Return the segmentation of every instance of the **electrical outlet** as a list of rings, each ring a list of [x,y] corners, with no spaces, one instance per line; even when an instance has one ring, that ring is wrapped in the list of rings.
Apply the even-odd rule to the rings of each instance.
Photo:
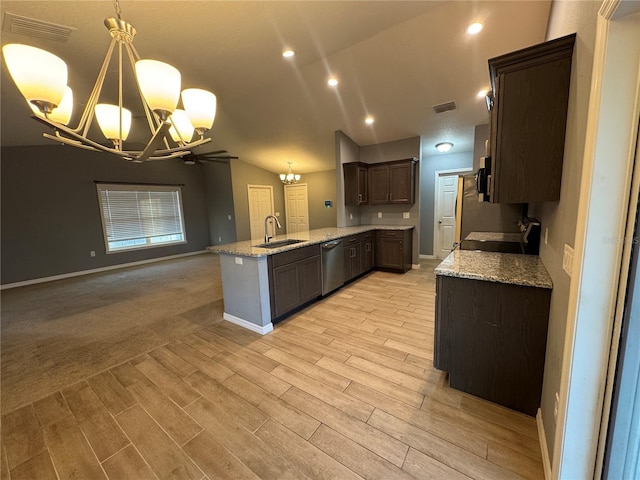
[[[243,265],[243,259],[240,257],[235,257],[235,264],[239,265]]]
[[[377,212],[377,218],[379,218],[379,219],[383,217],[382,212]]]
[[[228,220],[232,220],[232,216],[230,215],[226,216],[228,217]]]
[[[352,220],[353,220],[353,215],[351,212],[349,215],[349,219]]]
[[[90,257],[95,257],[96,254],[95,251],[90,251]]]
[[[563,260],[563,269],[570,277],[572,273],[574,252],[573,248],[566,244],[564,245]]]
[[[403,212],[403,219],[409,219],[410,217],[410,212]]]
[[[221,242],[221,238],[220,235],[218,238],[218,242]]]
[[[546,246],[548,242],[548,228],[545,228],[544,243]]]
[[[557,392],[555,393],[554,412],[554,419],[557,419],[558,410],[559,406],[559,393]]]

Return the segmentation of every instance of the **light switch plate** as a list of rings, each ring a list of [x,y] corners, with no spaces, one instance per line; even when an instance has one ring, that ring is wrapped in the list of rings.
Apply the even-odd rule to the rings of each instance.
[[[275,216],[278,217],[280,216],[280,212],[275,212]]]
[[[243,259],[240,257],[235,257],[235,264],[239,265],[243,265]]]
[[[564,245],[563,262],[563,269],[570,277],[572,273],[573,263],[574,251],[572,247],[566,244]]]
[[[228,217],[228,220],[232,220],[232,216],[230,215],[226,216]]]
[[[410,212],[403,212],[403,219],[409,219],[410,217]]]
[[[382,218],[383,214],[382,216],[382,212],[377,212],[377,216],[378,218]]]

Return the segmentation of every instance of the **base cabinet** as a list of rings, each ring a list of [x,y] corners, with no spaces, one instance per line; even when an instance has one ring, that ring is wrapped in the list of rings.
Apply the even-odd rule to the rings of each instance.
[[[374,250],[375,232],[371,231],[356,235],[351,236],[343,239],[344,257],[344,281],[347,282],[373,269],[375,265],[374,258]]]
[[[551,289],[531,287],[437,275],[436,280],[436,305],[434,355],[434,367],[448,372],[451,387],[532,416],[536,414],[540,405],[544,367]]]
[[[405,272],[412,268],[412,230],[379,230],[377,233],[376,243],[375,266],[382,269]]]
[[[268,260],[271,313],[272,320],[278,318],[308,302],[313,300],[320,296],[322,291],[320,251],[320,245],[310,246],[269,256]]]

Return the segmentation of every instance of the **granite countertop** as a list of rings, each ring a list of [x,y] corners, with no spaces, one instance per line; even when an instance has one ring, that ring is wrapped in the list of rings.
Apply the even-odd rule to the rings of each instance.
[[[471,232],[466,236],[464,240],[472,241],[489,242],[519,242],[523,239],[521,233],[488,232]]]
[[[364,225],[366,226],[338,227],[325,228],[289,234],[279,235],[271,239],[271,243],[283,240],[292,239],[303,240],[302,242],[275,248],[267,248],[257,247],[256,245],[263,243],[263,240],[256,240],[239,242],[213,246],[208,247],[209,252],[251,257],[260,257],[267,256],[295,249],[325,242],[365,232],[379,230],[409,230],[415,227],[411,225]]]
[[[518,285],[552,289],[553,285],[552,280],[541,260],[538,256],[465,250],[454,250],[435,269],[436,275],[440,275]]]

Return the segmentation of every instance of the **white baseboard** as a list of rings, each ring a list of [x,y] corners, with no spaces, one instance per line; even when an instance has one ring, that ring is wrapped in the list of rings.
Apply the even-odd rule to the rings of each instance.
[[[23,281],[0,285],[0,290],[2,290],[31,285],[53,281],[85,275],[118,269],[152,263],[189,256],[205,253],[209,253],[207,249],[201,251],[189,252],[187,253],[161,257],[133,262],[126,263],[93,269],[73,272],[52,276],[33,279]]]
[[[433,255],[420,254],[419,257],[421,259],[435,259],[435,256]]]
[[[271,322],[264,326],[260,326],[256,324],[230,314],[224,312],[223,317],[226,320],[237,325],[245,328],[260,334],[264,335],[272,331],[273,331],[273,325]]]
[[[543,463],[545,477],[547,480],[551,480],[552,476],[552,470],[546,438],[544,426],[542,418],[541,409],[538,409],[536,417],[536,420],[540,444]]]
[[[420,269],[421,267],[421,265],[419,264],[412,264],[412,269]]]

